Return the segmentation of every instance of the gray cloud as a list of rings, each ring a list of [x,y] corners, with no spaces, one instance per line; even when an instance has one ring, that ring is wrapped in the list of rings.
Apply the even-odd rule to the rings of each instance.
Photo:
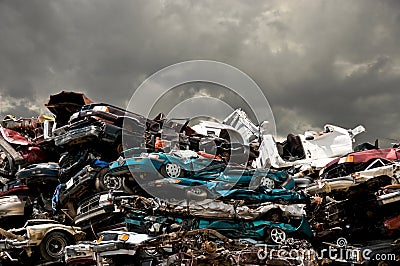
[[[64,89],[84,92],[92,99],[122,106],[126,106],[135,88],[150,75],[166,66],[186,60],[205,59],[220,61],[233,65],[248,74],[260,85],[269,101],[275,116],[278,133],[282,135],[307,129],[318,129],[328,122],[349,127],[364,123],[368,132],[362,139],[372,141],[378,137],[400,139],[400,116],[396,106],[400,99],[400,49],[398,44],[400,40],[400,7],[398,1],[240,1],[109,1],[105,0],[39,1],[6,0],[0,2],[0,114],[12,112],[18,115],[34,115],[45,110],[43,104],[48,95]],[[189,86],[186,92],[174,96],[174,103],[196,94],[202,87],[197,90]]]

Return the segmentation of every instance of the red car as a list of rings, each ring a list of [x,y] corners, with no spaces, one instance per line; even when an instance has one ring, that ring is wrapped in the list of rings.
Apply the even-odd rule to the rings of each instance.
[[[400,148],[387,148],[383,149],[374,149],[366,150],[350,153],[344,156],[338,158],[328,163],[325,167],[321,169],[320,173],[320,177],[324,179],[328,179],[337,177],[342,176],[347,176],[354,172],[366,170],[367,168],[370,169],[383,166],[392,162],[400,159]]]

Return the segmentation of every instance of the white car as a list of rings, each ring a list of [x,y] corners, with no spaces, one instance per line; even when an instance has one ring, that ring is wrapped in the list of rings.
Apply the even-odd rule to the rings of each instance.
[[[220,123],[204,121],[192,128],[204,134],[219,136],[222,129],[227,130],[231,138],[238,142],[247,145],[255,141],[259,140],[259,156],[253,163],[253,168],[267,168],[271,167],[278,168],[282,168],[300,165],[309,165],[313,168],[320,169],[334,158],[353,152],[353,144],[355,136],[365,131],[364,127],[360,125],[353,129],[346,129],[338,126],[327,124],[321,132],[307,131],[303,134],[289,134],[284,142],[277,142],[273,134],[266,130],[268,127],[268,121],[261,122],[260,126],[256,126],[242,109],[237,109]]]
[[[268,121],[262,122],[259,127],[253,124],[244,111],[237,109],[229,116],[224,120],[224,124],[231,126],[241,133],[244,139],[251,141],[255,136],[259,138],[260,144],[259,151],[260,153],[253,167],[262,168],[266,168],[271,166],[275,168],[281,168],[307,164],[318,169],[324,166],[334,158],[353,152],[353,144],[355,136],[365,131],[364,127],[360,125],[353,129],[347,129],[337,126],[328,124],[324,126],[323,131],[319,132],[307,131],[303,134],[293,135],[295,134],[288,134],[287,139],[282,142],[276,142],[274,136],[268,131],[263,129],[268,125]]]
[[[345,129],[341,127],[327,124],[322,132],[317,132],[307,131],[303,134],[296,135],[290,134],[284,142],[276,142],[273,135],[269,134],[261,134],[260,154],[256,162],[257,167],[264,168],[270,166],[277,168],[281,168],[307,164],[312,166],[313,168],[320,169],[335,158],[353,152],[353,144],[355,136],[365,131],[364,127],[360,125],[353,129]]]
[[[103,231],[100,235],[96,243],[93,244],[92,249],[95,254],[97,262],[97,265],[107,265],[111,262],[116,265],[133,263],[135,259],[134,255],[135,255],[138,247],[141,243],[152,238],[146,234],[140,234],[132,232],[120,231]]]

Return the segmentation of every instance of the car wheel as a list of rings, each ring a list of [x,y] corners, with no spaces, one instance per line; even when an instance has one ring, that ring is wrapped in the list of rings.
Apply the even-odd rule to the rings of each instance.
[[[99,173],[95,183],[97,191],[102,191],[117,190],[121,189],[122,185],[122,179],[121,177],[112,175],[109,173],[107,168],[104,168],[107,170],[103,172],[100,172],[104,170],[103,168]]]
[[[137,183],[133,181],[135,179],[128,177],[123,177],[122,180],[122,186],[123,190],[129,194],[134,195],[137,190]]]
[[[60,170],[59,177],[60,181],[63,183],[67,182],[70,178],[70,177],[74,175],[84,166],[88,163],[89,159],[89,154],[90,154],[88,150],[83,150],[81,151],[77,151],[79,152],[73,151],[69,152],[62,155],[61,156],[58,163],[59,163]]]
[[[154,258],[159,255],[159,253],[156,248],[147,248],[143,250],[144,256],[148,257],[153,259]]]
[[[262,177],[260,181],[260,186],[265,187],[272,189],[275,188],[275,181],[270,178],[266,177]]]
[[[40,248],[40,252],[43,258],[47,261],[51,261],[58,260],[62,258],[64,254],[64,250],[66,246],[72,243],[72,242],[68,236],[64,233],[55,231],[56,232],[52,232],[48,233],[42,241],[39,248]]]
[[[160,171],[161,175],[165,177],[175,178],[178,177],[182,177],[184,176],[184,172],[182,168],[178,165],[174,163],[168,163],[166,164],[161,166]]]
[[[285,241],[287,237],[285,232],[281,229],[276,227],[269,230],[269,235],[267,236],[269,239],[271,241],[276,244],[281,244]]]

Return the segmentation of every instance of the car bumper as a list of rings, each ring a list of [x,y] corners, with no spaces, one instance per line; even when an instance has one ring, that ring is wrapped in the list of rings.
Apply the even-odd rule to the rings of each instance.
[[[84,245],[80,244],[79,245],[75,245],[66,247],[65,254],[65,262],[68,264],[80,264],[92,262],[95,262],[96,260],[95,254],[92,249],[92,244],[88,244]]]
[[[108,256],[119,255],[132,255],[132,256],[136,254],[136,245],[134,244],[117,242],[113,242],[111,243],[105,243],[103,244],[101,243],[93,247],[93,251],[102,257]]]
[[[77,215],[75,219],[75,223],[78,224],[79,224],[86,221],[91,220],[96,217],[98,217],[107,214],[111,214],[116,211],[115,210],[114,204],[109,204],[111,205],[102,206],[95,208],[87,212]]]

